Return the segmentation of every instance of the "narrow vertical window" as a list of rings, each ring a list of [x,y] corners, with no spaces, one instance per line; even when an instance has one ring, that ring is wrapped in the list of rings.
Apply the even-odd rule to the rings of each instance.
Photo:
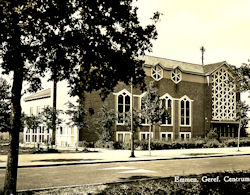
[[[163,107],[166,111],[166,117],[163,117],[162,120],[162,125],[172,125],[172,120],[173,112],[172,114],[173,102],[172,97],[168,94],[166,94],[160,98],[162,99],[161,101],[162,109]]]
[[[123,92],[122,94],[118,95],[117,105],[118,107],[117,106],[118,111],[117,109],[118,115],[118,124],[124,124],[125,121],[127,117],[128,113],[130,110],[130,97],[127,93]]]
[[[190,124],[190,120],[191,116],[190,118],[191,107],[190,100],[189,100],[186,98],[185,98],[181,100],[180,105],[180,123],[181,125],[185,125],[189,126]]]

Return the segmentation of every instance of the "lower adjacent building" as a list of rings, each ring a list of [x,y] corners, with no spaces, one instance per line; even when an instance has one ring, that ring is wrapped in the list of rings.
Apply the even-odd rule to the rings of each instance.
[[[52,107],[53,103],[53,92],[52,88],[53,84],[52,82],[47,84],[51,87],[34,94],[28,96],[23,99],[22,104],[22,108],[24,113],[29,116],[33,115],[37,115],[41,113],[45,107]],[[63,120],[62,124],[58,125],[56,131],[56,145],[61,146],[69,146],[74,147],[78,145],[79,137],[79,129],[75,126],[70,126],[67,124],[69,121],[69,117],[65,114],[60,114],[59,117]],[[24,137],[23,139],[25,144],[36,144],[34,143],[48,144],[51,142],[52,130],[47,128],[43,123],[36,129],[28,129],[26,126],[24,129],[24,134],[23,132]],[[75,104],[76,98],[69,97],[68,90],[65,90],[65,86],[68,84],[64,81],[57,84],[57,109],[64,111],[68,110],[66,103],[69,101]]]
[[[158,89],[158,93],[162,104],[169,114],[168,118],[162,120],[162,124],[153,126],[151,136],[153,140],[168,140],[181,139],[186,140],[196,137],[203,137],[211,130],[217,132],[219,136],[228,137],[237,137],[238,122],[236,120],[236,103],[240,98],[240,94],[236,93],[236,86],[234,82],[234,75],[229,64],[225,61],[212,64],[202,65],[183,62],[150,56],[146,56],[142,59],[146,62],[143,67],[146,74],[145,81],[147,85],[153,80]],[[97,129],[96,121],[99,116],[98,114],[103,104],[109,109],[115,109],[118,119],[115,123],[112,129],[115,135],[113,139],[120,142],[129,142],[131,138],[130,128],[125,123],[125,114],[130,111],[130,105],[133,98],[133,107],[140,111],[143,107],[142,102],[145,93],[136,88],[133,89],[133,97],[130,93],[130,87],[120,82],[115,88],[114,92],[107,97],[103,103],[97,92],[85,93],[85,107],[88,113],[85,119],[90,126],[80,131],[76,128],[73,130],[66,126],[62,127],[58,127],[57,137],[56,137],[58,145],[73,145],[82,140],[91,141],[96,141],[98,138],[96,133]],[[33,105],[39,106],[38,102],[45,104],[52,104],[52,97],[49,89],[24,98],[27,109],[39,109]],[[149,126],[145,119],[135,133],[135,139],[143,140],[149,138]],[[71,98],[68,96],[58,96],[62,102],[66,102]],[[24,134],[26,136],[34,136],[27,129]],[[35,111],[30,110],[30,114]],[[26,142],[30,139],[25,138]]]

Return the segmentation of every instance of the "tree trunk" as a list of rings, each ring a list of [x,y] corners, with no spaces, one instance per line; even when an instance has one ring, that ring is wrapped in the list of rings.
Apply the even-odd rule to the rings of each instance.
[[[12,194],[16,194],[17,173],[18,163],[19,138],[19,134],[21,127],[21,103],[20,105],[22,87],[23,79],[23,68],[19,68],[14,71],[13,83],[12,87],[11,108],[11,128],[9,134],[9,147],[7,164],[6,171],[4,187],[4,194],[7,195]]]
[[[151,145],[150,147],[151,141],[151,126],[150,124],[149,131],[149,137],[148,146],[149,154],[151,157]]]

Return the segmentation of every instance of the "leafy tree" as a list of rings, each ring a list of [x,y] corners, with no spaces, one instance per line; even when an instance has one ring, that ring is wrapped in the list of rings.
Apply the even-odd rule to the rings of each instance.
[[[146,121],[149,126],[149,145],[148,143],[149,151],[150,156],[151,154],[151,147],[150,149],[151,136],[152,126],[155,125],[159,125],[162,123],[162,119],[167,117],[167,114],[165,108],[162,108],[160,104],[161,103],[160,100],[159,96],[157,93],[158,89],[155,87],[153,82],[152,81],[149,85],[149,87],[142,99],[142,103],[143,107],[141,111],[142,115],[142,119]]]
[[[7,82],[7,81],[2,78],[0,78],[0,132],[4,132],[9,131],[10,127],[10,120],[11,112],[10,91],[10,87]]]
[[[70,121],[66,123],[69,126],[73,127],[74,126],[78,126],[76,127],[80,128],[78,129],[89,126],[87,124],[83,119],[87,112],[86,111],[84,107],[85,106],[80,104],[76,105],[72,104],[74,103],[68,102],[67,101],[68,110],[64,113],[66,114],[70,117]]]
[[[138,56],[144,55],[145,51],[151,51],[152,45],[151,41],[157,37],[155,23],[158,19],[160,14],[156,12],[152,18],[153,23],[145,27],[140,26],[137,15],[137,8],[132,6],[132,0],[98,0],[94,2],[91,0],[82,1],[78,0],[24,0],[20,1],[16,0],[11,1],[3,0],[0,3],[1,16],[0,14],[0,48],[1,68],[3,68],[5,74],[13,73],[13,80],[11,92],[11,105],[12,111],[10,125],[10,147],[8,157],[4,188],[5,194],[16,194],[16,188],[17,169],[18,161],[19,131],[21,127],[21,107],[20,102],[22,93],[23,82],[26,81],[30,83],[29,91],[35,91],[40,88],[40,76],[44,76],[45,72],[51,71],[51,79],[57,82],[64,79],[69,79],[72,89],[72,95],[77,95],[83,97],[83,91],[101,90],[101,94],[103,98],[115,87],[119,80],[127,83],[132,75],[134,77],[133,84],[142,83],[145,74],[142,68],[143,61],[138,60]],[[83,98],[79,98],[82,104]]]
[[[99,128],[97,132],[99,139],[103,144],[106,142],[112,141],[114,137],[114,132],[112,129],[112,127],[117,119],[116,113],[115,113],[114,109],[110,109],[110,110],[105,106],[103,105],[100,112],[98,112],[98,117],[95,123]]]
[[[135,157],[134,152],[134,135],[136,131],[136,130],[140,125],[142,120],[141,117],[141,113],[137,110],[133,109],[133,112],[129,111],[126,115],[125,122],[126,125],[131,128],[131,123],[133,120],[133,127],[132,125],[133,132],[131,132],[131,153],[130,157]],[[132,120],[131,122],[131,118],[134,118]],[[132,113],[132,117],[131,116]]]
[[[250,89],[250,60],[248,60],[248,63],[244,63],[238,68],[235,66],[231,66],[235,75],[235,76],[236,82],[235,80],[236,85],[236,89],[238,92],[242,92],[249,91]]]
[[[237,118],[240,119],[241,124],[240,129],[240,136],[242,137],[246,137],[247,135],[246,129],[249,121],[248,113],[250,110],[249,106],[245,101],[241,101],[237,103]]]
[[[240,93],[245,92],[250,90],[250,60],[248,60],[248,63],[244,63],[238,68],[235,66],[231,66],[231,67],[233,70],[234,74],[234,78],[235,80],[230,79],[229,82],[235,82],[236,86],[236,92]],[[249,112],[249,108],[244,102],[238,101],[237,104],[236,108],[237,120],[239,121],[238,140],[238,151],[239,149],[239,134],[244,135],[244,130],[246,126],[248,121],[249,121],[249,117],[247,115],[248,110]]]
[[[42,123],[46,126],[47,130],[53,129],[54,124],[53,123],[53,117],[56,116],[56,120],[55,121],[56,125],[58,125],[58,126],[62,124],[63,122],[64,121],[60,118],[60,114],[63,114],[63,111],[61,110],[56,110],[53,108],[49,106],[48,106],[43,109],[43,111],[39,114],[41,115]],[[47,140],[47,141],[51,143],[51,140]]]
[[[25,126],[29,129],[35,130],[36,129],[40,126],[42,122],[41,115],[32,115],[30,116],[24,116],[24,118],[23,118]]]

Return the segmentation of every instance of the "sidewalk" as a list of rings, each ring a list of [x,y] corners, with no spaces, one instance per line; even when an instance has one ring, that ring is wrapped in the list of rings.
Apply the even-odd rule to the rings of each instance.
[[[239,153],[236,148],[213,148],[191,149],[184,149],[162,150],[152,150],[150,157],[148,151],[135,151],[135,158],[130,158],[130,150],[119,150],[97,149],[91,149],[92,152],[84,153],[62,153],[40,154],[25,154],[19,155],[19,167],[25,167],[60,166],[64,165],[87,164],[103,163],[120,162],[140,161],[159,160],[167,160],[197,158],[222,157],[229,156],[250,155],[250,147],[241,147]],[[7,157],[7,155],[0,155],[0,169],[5,169]]]

